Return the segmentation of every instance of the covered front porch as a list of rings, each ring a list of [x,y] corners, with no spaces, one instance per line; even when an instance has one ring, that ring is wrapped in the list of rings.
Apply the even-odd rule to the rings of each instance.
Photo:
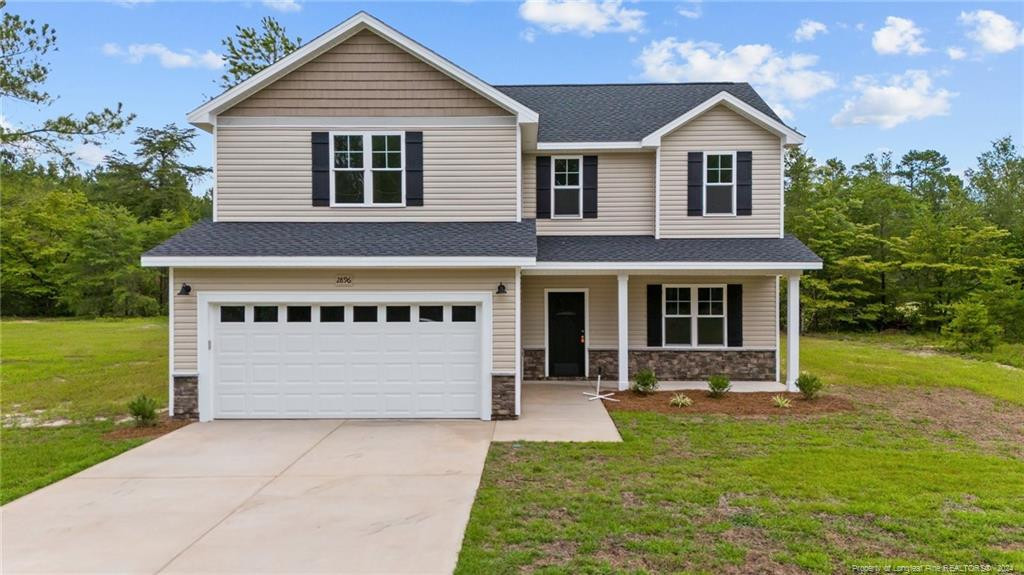
[[[519,311],[520,353],[519,369],[522,381],[590,380],[599,377],[625,391],[640,370],[652,370],[665,390],[703,387],[710,375],[728,375],[736,390],[763,391],[772,385],[794,390],[799,371],[799,323],[800,279],[804,270],[821,269],[822,260],[794,237],[660,239],[650,236],[538,236],[537,264],[522,270]],[[780,283],[787,284],[787,372],[782,378],[780,351]]]

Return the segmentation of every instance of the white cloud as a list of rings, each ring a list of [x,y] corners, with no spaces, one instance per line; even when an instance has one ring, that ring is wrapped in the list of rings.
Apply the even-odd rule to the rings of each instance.
[[[104,55],[115,57],[123,57],[125,61],[134,64],[140,63],[150,56],[155,57],[163,68],[195,68],[220,69],[223,65],[223,60],[220,55],[209,50],[203,52],[187,49],[181,52],[176,52],[159,43],[141,44],[132,44],[124,48],[115,43],[107,43],[102,46],[102,51]]]
[[[985,51],[995,53],[1004,53],[1012,50],[1016,47],[1024,44],[1024,33],[1019,24],[994,11],[986,10],[978,10],[973,12],[961,12],[959,19],[960,23],[968,27],[967,36],[974,41]]]
[[[89,168],[95,167],[102,163],[109,153],[108,151],[95,144],[87,143],[79,145],[73,153],[80,163]]]
[[[962,60],[966,58],[966,52],[960,47],[953,46],[947,48],[946,52],[948,56],[951,60]]]
[[[302,7],[296,0],[262,0],[263,5],[274,10],[285,13],[301,11]]]
[[[520,33],[520,38],[529,43],[533,43],[536,38],[536,30],[532,28],[527,28]]]
[[[730,81],[751,82],[781,115],[792,114],[786,106],[791,103],[800,103],[835,87],[836,83],[830,74],[814,69],[818,59],[816,55],[794,53],[787,55],[777,52],[772,46],[764,44],[739,45],[729,51],[723,50],[719,44],[692,41],[680,42],[673,36],[659,41],[653,41],[645,47],[638,60],[646,79],[663,82],[696,81]]]
[[[120,6],[126,8],[133,8],[140,4],[145,4],[152,3],[156,0],[112,0],[112,4],[113,3]]]
[[[919,120],[933,116],[941,116],[948,115],[951,107],[951,100],[957,95],[944,89],[936,89],[933,85],[931,77],[924,70],[909,70],[902,74],[893,76],[884,84],[880,84],[875,78],[868,76],[857,77],[854,82],[854,88],[859,93],[853,98],[846,100],[842,109],[830,119],[834,125],[877,125],[884,129],[889,129],[912,120]]]
[[[904,53],[911,55],[923,54],[928,51],[923,42],[923,32],[912,20],[893,16],[888,16],[885,21],[885,26],[875,31],[872,40],[872,45],[877,53],[887,55]]]
[[[823,23],[808,19],[803,19],[794,33],[794,39],[799,42],[810,41],[814,39],[817,34],[824,34],[828,32],[827,26]]]
[[[685,18],[692,19],[698,19],[702,17],[702,11],[701,0],[691,0],[688,4],[677,7],[677,13]]]
[[[644,28],[644,18],[647,14],[641,10],[624,8],[621,0],[604,0],[600,2],[593,0],[526,0],[519,6],[519,14],[525,20],[534,24],[551,33],[574,32],[584,36],[591,36],[596,33],[613,32],[642,32]]]

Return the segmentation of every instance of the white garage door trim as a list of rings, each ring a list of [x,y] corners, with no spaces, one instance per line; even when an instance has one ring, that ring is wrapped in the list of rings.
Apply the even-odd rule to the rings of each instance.
[[[250,292],[202,291],[197,293],[197,337],[199,378],[198,387],[199,421],[209,421],[213,419],[214,409],[214,397],[211,322],[217,305],[227,303],[256,303],[261,304],[320,303],[355,304],[364,303],[456,303],[479,304],[481,308],[481,386],[480,413],[483,420],[491,420],[492,326],[492,294],[488,292],[471,291],[463,292],[411,292],[405,291],[383,292]]]

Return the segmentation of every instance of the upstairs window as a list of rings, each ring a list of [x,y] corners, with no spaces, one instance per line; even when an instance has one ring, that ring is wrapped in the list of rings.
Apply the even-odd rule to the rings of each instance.
[[[704,210],[705,215],[735,215],[735,153],[707,153],[705,157]]]
[[[552,197],[551,205],[553,206],[552,217],[559,218],[582,218],[582,196],[581,173],[582,157],[555,157],[552,163],[553,176]]]
[[[404,206],[404,166],[403,159],[404,139],[402,133],[332,133],[330,138],[332,163],[331,194],[331,206]]]

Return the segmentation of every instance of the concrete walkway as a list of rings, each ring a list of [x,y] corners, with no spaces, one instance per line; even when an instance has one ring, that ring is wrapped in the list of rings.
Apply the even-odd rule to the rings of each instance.
[[[489,422],[457,421],[226,421],[191,425],[8,504],[1,509],[3,525],[0,571],[4,573],[452,573],[495,425]]]
[[[539,383],[525,383],[522,387],[522,414],[519,420],[497,421],[493,441],[530,441],[585,442],[593,441],[620,442],[621,438],[614,424],[600,400],[590,401],[582,393],[594,391],[593,385]]]

